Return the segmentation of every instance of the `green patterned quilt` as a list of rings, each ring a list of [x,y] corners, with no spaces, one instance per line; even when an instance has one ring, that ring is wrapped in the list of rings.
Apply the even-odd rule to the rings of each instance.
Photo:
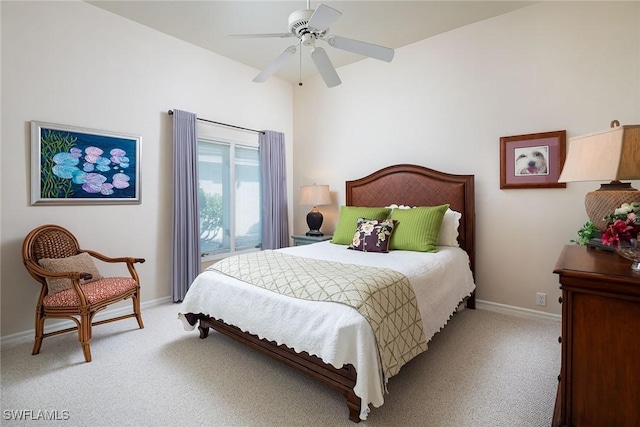
[[[207,268],[277,293],[306,300],[336,302],[346,304],[356,309],[371,325],[376,341],[384,382],[397,373],[404,364],[427,349],[427,341],[422,328],[422,322],[414,292],[407,278],[402,274],[391,269],[340,263],[306,258],[268,250],[229,257]]]

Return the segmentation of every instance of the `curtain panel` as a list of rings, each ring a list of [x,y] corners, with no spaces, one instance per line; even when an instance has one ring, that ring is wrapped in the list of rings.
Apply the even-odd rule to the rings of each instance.
[[[182,301],[189,287],[200,271],[199,209],[198,192],[199,185],[198,164],[198,155],[197,116],[193,113],[173,109],[173,233],[172,256],[172,297],[174,302]]]
[[[261,173],[262,223],[262,249],[277,249],[289,246],[288,215],[286,168],[285,155],[285,142],[283,133],[268,130],[259,134],[259,144]]]

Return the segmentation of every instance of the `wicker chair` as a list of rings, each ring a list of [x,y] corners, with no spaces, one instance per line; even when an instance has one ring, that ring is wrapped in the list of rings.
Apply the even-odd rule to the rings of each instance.
[[[92,335],[92,326],[135,317],[140,328],[144,328],[140,310],[140,282],[133,263],[144,263],[145,259],[128,257],[112,258],[91,250],[80,249],[77,239],[65,228],[50,224],[41,226],[31,231],[25,238],[22,249],[24,264],[30,275],[42,285],[37,304],[35,322],[35,341],[32,354],[39,354],[43,338],[77,330],[86,362],[91,362],[90,342]],[[133,313],[121,316],[93,322],[95,314],[109,305],[132,297],[133,305]],[[102,277],[93,263],[92,258],[109,263],[125,263],[131,277]],[[49,318],[69,319],[75,322],[75,327],[44,334],[44,321]],[[93,274],[86,271],[69,271],[68,265],[74,263],[76,259],[82,259],[82,269],[89,270],[87,263],[93,267]]]

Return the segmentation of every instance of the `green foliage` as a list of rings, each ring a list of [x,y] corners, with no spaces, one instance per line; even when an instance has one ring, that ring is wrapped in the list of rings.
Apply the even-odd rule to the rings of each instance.
[[[575,243],[583,246],[587,245],[590,239],[594,238],[595,234],[598,230],[594,224],[590,221],[587,221],[577,232],[577,239],[573,240],[574,239],[570,240],[571,243]]]
[[[211,195],[204,192],[203,188],[199,188],[200,216],[200,238],[201,242],[212,242],[217,236],[222,229],[223,222],[222,213],[223,207],[222,194],[215,194]]]
[[[68,133],[64,133],[60,131],[48,130],[44,130],[41,139],[41,197],[46,198],[67,198],[73,196],[73,191],[71,181],[57,177],[53,172],[53,169],[56,165],[53,158],[56,153],[67,152],[75,145],[77,138],[72,136]]]

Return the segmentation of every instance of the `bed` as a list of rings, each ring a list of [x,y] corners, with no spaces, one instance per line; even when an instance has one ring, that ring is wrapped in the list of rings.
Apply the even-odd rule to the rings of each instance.
[[[317,302],[278,294],[208,268],[195,279],[181,306],[179,315],[188,331],[197,325],[202,339],[206,338],[211,328],[287,364],[340,391],[345,396],[350,420],[356,422],[366,419],[371,405],[378,407],[382,405],[388,379],[376,343],[379,337],[363,316],[353,308],[336,302]],[[402,164],[386,167],[360,179],[346,182],[346,205],[356,207],[384,207],[392,205],[423,206],[449,205],[449,209],[462,214],[457,227],[457,246],[439,246],[436,254],[392,250],[383,254],[347,250],[345,246],[328,241],[278,250],[275,255],[322,265],[347,260],[359,268],[387,268],[407,277],[415,291],[420,321],[427,341],[444,326],[462,302],[470,309],[475,308],[475,285],[473,278],[475,267],[475,213],[474,176],[448,174],[417,165]],[[436,260],[433,268],[426,269],[427,258]],[[263,277],[265,272],[256,272],[253,277]]]

